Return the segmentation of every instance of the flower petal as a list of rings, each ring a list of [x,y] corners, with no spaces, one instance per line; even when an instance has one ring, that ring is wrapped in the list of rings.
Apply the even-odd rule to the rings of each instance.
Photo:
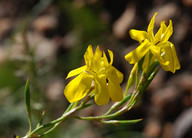
[[[156,34],[155,35],[154,39],[153,44],[156,45],[161,42],[161,40],[165,33],[167,26],[165,25],[165,21],[162,21],[160,27],[160,28]]]
[[[90,61],[93,57],[93,52],[92,47],[93,46],[89,45],[84,55],[84,57],[86,65],[90,66]]]
[[[129,32],[130,35],[132,39],[133,39],[140,42],[141,43],[146,39],[150,40],[149,39],[149,37],[147,32],[145,31],[143,31],[131,29]]]
[[[110,98],[109,96],[107,87],[106,82],[106,77],[101,77],[99,80],[95,81],[95,94],[94,98],[97,105],[105,105],[109,102]]]
[[[173,55],[174,61],[174,69],[176,70],[180,69],[180,63],[178,59],[174,45],[171,43],[170,44],[171,50]],[[173,71],[173,73],[174,73],[174,72]]]
[[[119,70],[112,66],[112,68],[110,69],[115,70],[115,72],[118,78],[119,83],[121,83],[123,80],[123,76],[124,76]]]
[[[141,42],[141,45],[131,52],[126,55],[125,58],[130,64],[133,64],[139,61],[148,51],[150,47],[151,43],[146,39],[142,44]]]
[[[109,55],[110,59],[110,65],[112,65],[113,61],[113,52],[110,50],[108,50]]]
[[[105,65],[108,65],[108,60],[106,55],[104,51],[103,52],[103,60]]]
[[[92,77],[92,76],[85,72],[82,73],[70,82],[68,84],[65,88],[64,93],[64,94],[70,103],[72,103],[79,100],[83,98],[87,95],[90,90],[93,78]]]
[[[91,64],[90,69],[90,70],[94,72],[94,73],[98,73],[102,70],[103,70],[104,65],[105,67],[105,63],[102,58],[103,57],[98,57],[94,56],[94,57],[91,61],[90,66]]]
[[[98,45],[95,52],[95,57],[100,58],[102,57],[102,53]]]
[[[120,84],[118,80],[118,77],[114,69],[107,77],[108,81],[109,81],[108,84],[108,88],[109,94],[111,98],[114,102],[119,101],[123,99],[123,95],[122,90],[120,86]]]
[[[157,46],[151,46],[150,49],[151,52],[154,56],[160,63],[160,64],[165,65],[167,65],[169,62],[162,58],[161,53],[161,48]]]
[[[163,45],[162,48],[164,50],[165,54],[164,59],[170,63],[168,65],[164,65],[160,63],[161,67],[166,71],[170,71],[174,73],[175,72],[174,65],[174,59],[170,45],[167,43]]]
[[[162,38],[161,42],[163,43],[167,41],[168,41],[168,40],[172,34],[173,32],[172,22],[173,21],[169,20],[169,25],[166,29],[163,37]]]
[[[172,71],[170,72],[175,73],[176,70],[180,69],[180,63],[177,56],[174,45],[170,42],[167,42],[165,47],[164,48],[165,52],[165,56],[166,60],[167,60],[171,63],[167,66],[163,66],[162,64],[162,68],[167,71]]]
[[[152,18],[148,26],[147,32],[148,32],[150,40],[152,41],[154,37],[153,28],[154,30],[155,17],[157,15],[157,11]]]
[[[79,74],[84,71],[85,71],[86,67],[86,65],[81,67],[80,67],[69,72],[66,78],[67,79],[74,76]]]

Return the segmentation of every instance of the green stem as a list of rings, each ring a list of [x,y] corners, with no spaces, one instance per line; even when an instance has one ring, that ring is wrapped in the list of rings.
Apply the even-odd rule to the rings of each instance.
[[[140,81],[138,81],[139,79],[138,79],[140,75],[141,74],[137,74],[137,78],[136,76],[137,79],[135,87],[135,90],[134,90],[132,95],[131,98],[127,104],[128,110],[130,110],[132,108],[136,101],[138,94],[139,92],[140,94],[140,91],[141,87],[146,80],[147,79],[143,76],[145,75],[144,72],[144,70],[141,75],[140,80]]]
[[[130,88],[129,84],[130,83],[129,80],[130,80],[130,78],[128,78],[128,80],[127,80],[127,86],[126,86],[126,89],[124,93],[124,98],[127,94]],[[131,75],[131,74],[130,74]],[[131,76],[130,77],[131,77]]]
[[[78,105],[79,101],[76,102],[72,103],[71,103],[64,113],[63,115],[74,108]],[[47,131],[42,135],[41,136],[45,135],[51,132],[57,128],[63,121],[56,123],[52,128]],[[84,101],[87,102],[85,103],[81,106],[77,109],[80,110],[89,106],[90,104],[86,104],[88,101]],[[88,99],[90,98],[92,97],[88,97]],[[91,104],[91,105],[92,105],[93,104]]]
[[[156,75],[160,69],[160,67],[154,71],[148,79],[148,80],[145,85],[141,88],[141,91],[140,95],[142,95],[145,90],[149,85]]]
[[[59,118],[48,123],[43,125],[38,126],[38,127],[25,136],[25,138],[27,138],[40,131],[41,130],[45,129],[45,128],[53,126],[52,128],[45,132],[46,134],[51,132],[52,131],[59,125],[65,121],[65,120],[69,118],[79,110],[81,110],[85,105],[86,107],[86,103],[90,100],[90,96],[87,96],[82,103],[78,106],[69,110],[70,109],[66,109],[69,111],[63,113],[63,115]],[[74,104],[72,103],[70,107],[69,105],[69,108]]]
[[[108,115],[109,114],[116,109],[121,106],[125,103],[130,99],[132,94],[129,94],[126,96],[125,97],[122,101],[118,102],[117,102],[114,104],[112,106],[104,115]]]
[[[65,111],[62,116],[64,116],[66,112],[67,113],[68,112],[78,105],[79,101],[73,103],[71,103]],[[51,132],[57,128],[57,126],[59,126],[63,121],[56,123],[54,126],[43,134],[40,136],[46,135]]]
[[[27,138],[31,136],[39,131],[48,127],[54,126],[56,123],[63,122],[64,121],[76,112],[79,108],[80,107],[77,107],[73,109],[68,112],[59,118],[46,124],[40,126],[33,130],[32,132],[25,136],[25,138]]]
[[[127,107],[125,105],[122,109],[112,114],[106,115],[97,116],[91,117],[93,116],[85,117],[76,116],[77,119],[86,120],[96,120],[107,119],[112,118],[116,116],[120,115],[126,112],[127,111]]]
[[[72,103],[67,107],[67,108],[63,114],[64,114],[72,109],[78,105],[79,101]]]
[[[158,64],[159,66],[159,61],[157,60],[155,60],[151,65],[147,71],[146,74],[146,78],[148,79],[154,71],[157,66]]]
[[[42,136],[46,135],[56,129],[62,122],[58,122],[60,123],[57,123],[50,129],[40,136]]]
[[[140,79],[138,86],[133,93],[133,94],[129,102],[128,101],[128,105],[129,109],[127,110],[130,110],[136,102],[139,97],[137,96],[142,96],[143,94],[143,93],[149,85],[154,78],[158,72],[160,68],[160,67],[157,69],[155,69],[159,63],[157,60],[157,62],[155,61],[151,68],[153,68],[153,72],[150,68],[147,75],[146,73],[145,75],[144,70],[143,72]]]

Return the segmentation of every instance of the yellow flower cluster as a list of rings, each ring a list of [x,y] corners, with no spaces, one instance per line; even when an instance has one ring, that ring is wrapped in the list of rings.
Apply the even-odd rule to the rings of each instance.
[[[71,103],[79,100],[83,98],[90,92],[91,86],[93,84],[95,88],[94,96],[95,102],[99,105],[103,105],[108,103],[110,98],[114,101],[117,101],[122,100],[123,96],[122,90],[121,89],[120,84],[123,80],[123,74],[116,69],[116,68],[112,66],[113,60],[113,52],[109,50],[108,51],[110,58],[110,63],[109,63],[105,53],[100,51],[99,46],[96,49],[95,54],[93,54],[92,46],[90,45],[89,45],[86,52],[85,53],[84,57],[86,65],[71,71],[68,75],[67,78],[78,75],[78,76],[69,83],[66,87],[64,91],[64,93],[67,98]]]
[[[151,20],[147,30],[147,33],[146,31],[134,30],[135,29],[130,30],[130,34],[131,38],[140,42],[140,46],[133,51],[129,53],[125,56],[125,59],[131,64],[137,63],[139,61],[144,57],[143,70],[146,71],[150,65],[156,59],[158,60],[162,68],[166,71],[170,71],[174,73],[175,73],[176,70],[180,69],[180,64],[178,59],[176,53],[174,45],[170,42],[168,40],[172,34],[173,32],[172,22],[170,19],[168,27],[165,25],[165,21],[161,22],[161,24],[160,28],[154,37],[153,28],[154,30],[155,17],[157,13],[155,13],[155,14]],[[151,61],[150,60],[150,54],[152,54],[153,55]]]
[[[86,52],[85,51],[84,57],[86,65],[71,71],[68,75],[67,78],[71,77],[76,76],[65,88],[64,93],[70,103],[80,100],[90,93],[91,87],[93,86],[95,87],[94,96],[95,102],[99,105],[103,105],[108,103],[110,98],[114,101],[119,101],[123,99],[123,94],[121,89],[120,84],[123,80],[123,74],[114,67],[112,66],[113,60],[113,52],[109,50],[108,51],[110,59],[109,63],[105,53],[100,51],[99,46],[96,48],[95,55],[93,52],[92,47],[93,46],[89,45]],[[134,50],[126,55],[125,58],[130,64],[136,64],[136,68],[139,61],[144,58],[142,65],[143,70],[146,72],[149,68],[153,61],[158,60],[162,68],[166,71],[170,71],[174,73],[176,70],[180,69],[180,64],[176,54],[175,48],[173,44],[168,41],[173,32],[172,22],[170,19],[168,27],[165,25],[165,21],[161,22],[160,28],[154,36],[153,31],[154,27],[156,12],[151,20],[149,25],[147,31],[134,30],[134,29],[130,30],[130,35],[132,39],[139,41],[140,45]]]

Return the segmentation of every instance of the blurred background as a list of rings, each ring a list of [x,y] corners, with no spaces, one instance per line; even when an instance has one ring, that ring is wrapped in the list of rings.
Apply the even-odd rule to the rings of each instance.
[[[103,125],[96,122],[75,120],[69,120],[45,137],[49,138],[53,137],[58,138],[118,138],[188,138],[192,137],[192,0],[106,0],[1,0],[0,3],[0,137],[3,138],[13,137],[14,135],[24,136],[28,129],[28,125],[27,114],[25,110],[24,97],[24,89],[27,78],[30,79],[32,111],[33,115],[33,124],[37,124],[42,112],[45,111],[45,122],[58,118],[63,112],[69,104],[62,92],[69,80],[64,80],[68,72],[84,64],[83,56],[88,45],[92,44],[95,48],[98,44],[102,50],[111,49],[114,53],[114,61],[113,65],[121,71],[125,76],[121,87],[125,90],[126,81],[132,66],[125,61],[124,56],[129,52],[137,47],[139,43],[130,39],[129,33],[129,29],[146,30],[151,18],[156,11],[157,13],[155,25],[157,30],[161,21],[165,20],[167,24],[170,18],[173,22],[174,33],[169,40],[176,45],[175,46],[181,65],[181,69],[174,74],[161,70],[146,91],[140,101],[136,104],[132,110],[118,117],[118,119],[134,119],[143,118],[144,120],[134,125]],[[105,106],[95,106],[88,108],[79,114],[86,116],[91,115],[99,115],[109,107],[111,103]]]

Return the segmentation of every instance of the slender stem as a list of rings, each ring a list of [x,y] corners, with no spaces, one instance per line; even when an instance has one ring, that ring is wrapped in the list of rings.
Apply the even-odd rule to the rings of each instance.
[[[155,70],[157,71],[154,71],[148,79],[147,83],[141,88],[141,91],[140,95],[142,95],[145,90],[149,85],[156,75],[160,69],[160,67]]]
[[[79,102],[78,100],[77,102],[71,103],[65,111],[62,116],[66,115],[64,114],[66,113],[75,107],[76,107]],[[51,132],[56,128],[58,127],[56,126],[59,126],[63,121],[56,123],[54,126],[43,134],[41,136],[45,135]]]
[[[128,92],[130,87],[129,86],[129,79],[128,77],[126,89],[124,93],[124,98],[126,96]],[[131,74],[130,73],[130,75],[131,75]]]
[[[78,102],[71,103],[64,113],[63,115],[77,106],[80,101],[76,101]],[[87,107],[86,103],[91,99],[91,96],[87,96],[85,99],[85,100],[82,104],[82,106],[81,104],[77,110],[79,110],[85,107]],[[56,123],[53,127],[44,133],[43,135],[45,135],[51,132],[60,125],[63,121]]]
[[[78,100],[77,102],[71,103],[67,108],[63,114],[64,114],[69,111],[75,107],[76,107],[79,102]]]
[[[109,114],[116,109],[121,106],[125,103],[130,99],[132,94],[129,94],[126,96],[125,97],[122,101],[118,102],[117,102],[114,104],[112,106],[104,115],[108,115]]]
[[[146,80],[144,76],[144,70],[141,75],[140,80],[138,79],[140,75],[141,74],[137,74],[136,80],[137,79],[135,87],[135,90],[134,90],[132,95],[131,98],[127,104],[128,110],[130,110],[133,106],[138,95],[139,92],[140,94],[140,89],[143,84],[145,81]],[[137,73],[139,73],[138,70]]]
[[[136,76],[135,85],[135,89],[137,89],[139,81],[140,72],[139,71],[139,67],[136,72]]]
[[[40,131],[41,130],[46,128],[49,127],[53,126],[52,128],[45,132],[46,133],[48,133],[54,130],[54,129],[68,118],[72,117],[73,114],[77,112],[77,111],[81,109],[85,106],[86,106],[86,103],[90,100],[90,96],[87,96],[82,103],[78,106],[70,110],[67,111],[69,112],[65,112],[61,117],[46,124],[38,126],[38,127],[24,137],[25,138],[27,138]],[[72,103],[71,105],[73,105]]]
[[[121,114],[125,113],[127,111],[127,107],[124,106],[122,109],[112,114],[106,115],[97,116],[91,117],[93,116],[86,117],[82,117],[76,116],[77,119],[86,120],[96,120],[107,119],[112,118]]]
[[[32,132],[25,136],[25,138],[27,138],[31,136],[37,132],[45,128],[52,126],[54,126],[56,123],[65,121],[66,119],[76,112],[79,108],[80,107],[77,107],[73,109],[68,112],[59,118],[46,124],[40,126],[33,130]]]

